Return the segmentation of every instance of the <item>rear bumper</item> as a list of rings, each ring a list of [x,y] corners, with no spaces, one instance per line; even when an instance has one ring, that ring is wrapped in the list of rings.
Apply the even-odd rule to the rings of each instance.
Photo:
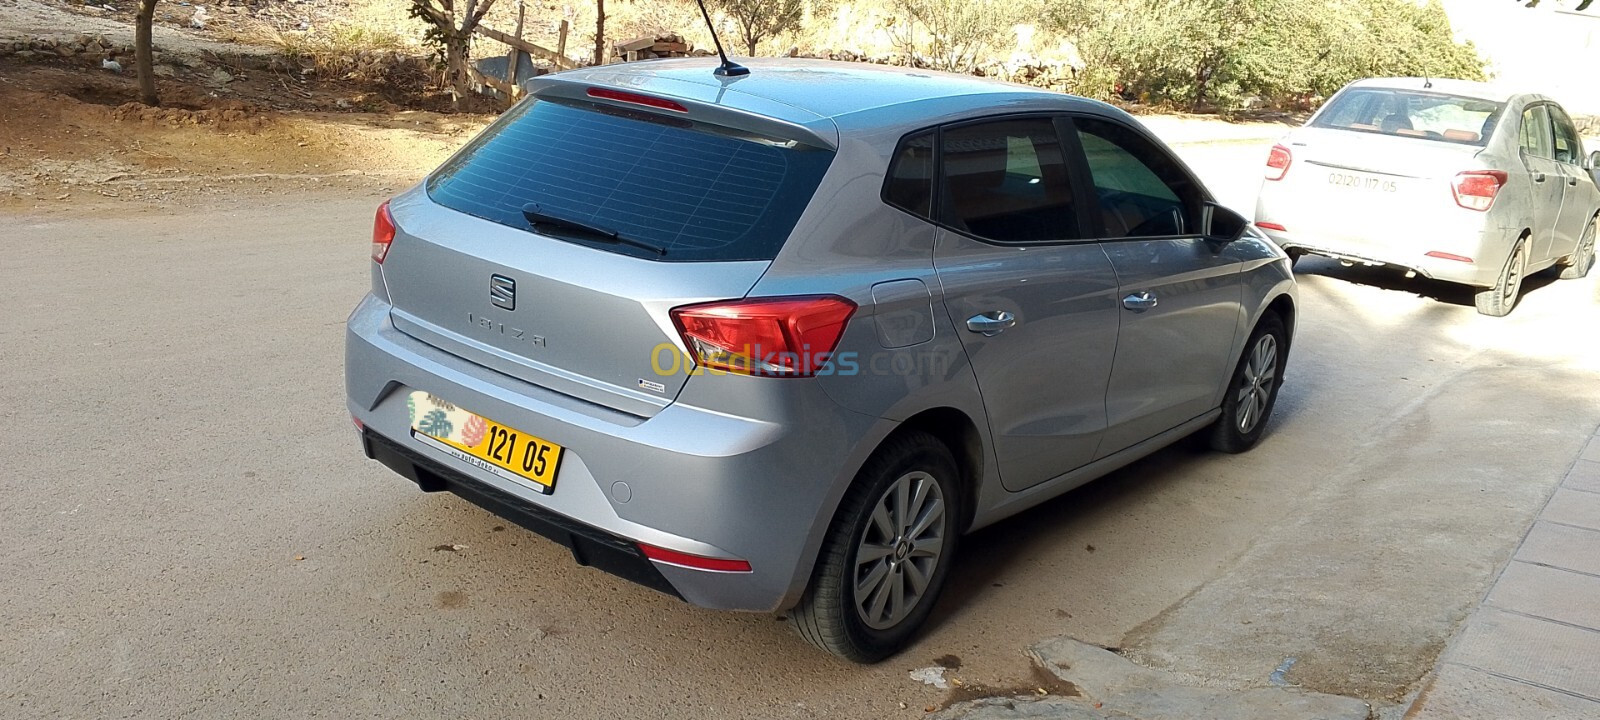
[[[575,550],[579,560],[708,608],[772,612],[787,608],[799,599],[832,513],[868,448],[894,427],[892,422],[843,409],[812,382],[725,377],[703,384],[692,378],[677,401],[649,418],[626,414],[564,395],[475,364],[403,334],[390,322],[388,302],[370,295],[352,313],[346,330],[346,391],[349,413],[364,426],[368,453],[427,490],[444,488]],[[407,398],[420,390],[565,448],[552,494],[545,495],[444,454],[412,438]],[[639,571],[640,543],[700,557],[747,561],[750,572],[718,572],[645,559],[655,574]]]
[[[625,539],[541,509],[495,487],[449,467],[401,444],[370,431],[362,431],[362,446],[367,456],[417,484],[425,492],[448,491],[522,527],[545,537],[569,549],[578,565],[592,567],[681,599],[681,595],[641,551],[638,545]]]
[[[1315,233],[1277,231],[1263,228],[1263,232],[1284,251],[1296,250],[1356,263],[1393,266],[1413,271],[1427,278],[1479,287],[1492,287],[1496,282],[1509,251],[1509,243],[1501,249],[1499,239],[1483,232],[1467,241],[1437,242],[1437,251],[1473,259],[1469,262],[1426,255],[1429,250],[1416,250],[1417,242],[1411,239],[1402,239],[1387,249],[1377,249],[1365,242],[1360,248],[1352,248],[1338,240]]]

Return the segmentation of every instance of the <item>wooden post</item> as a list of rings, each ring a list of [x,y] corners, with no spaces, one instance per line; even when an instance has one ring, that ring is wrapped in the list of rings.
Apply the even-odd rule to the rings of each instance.
[[[557,56],[564,61],[566,57],[566,50],[569,27],[569,20],[563,19],[560,24],[557,51]],[[567,63],[558,61],[558,70],[565,69],[561,66]]]
[[[511,89],[508,100],[514,102],[520,94],[517,81],[518,68],[521,52],[518,46],[511,45],[508,54],[508,65],[505,79],[507,86]],[[525,4],[522,0],[518,0],[516,4],[517,8],[517,19],[513,35],[517,40],[521,40],[524,26]]]

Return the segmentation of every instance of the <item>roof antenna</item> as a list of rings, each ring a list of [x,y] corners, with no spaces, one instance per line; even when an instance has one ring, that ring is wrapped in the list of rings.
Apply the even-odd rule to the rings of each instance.
[[[1426,73],[1424,76],[1425,83],[1424,84],[1424,89],[1430,89],[1434,86],[1431,81],[1431,77]]]
[[[730,61],[721,44],[717,32],[706,8],[704,0],[698,0],[699,7],[710,31],[715,46],[722,63],[714,72],[715,75],[725,77],[735,77],[751,74],[749,69]]]

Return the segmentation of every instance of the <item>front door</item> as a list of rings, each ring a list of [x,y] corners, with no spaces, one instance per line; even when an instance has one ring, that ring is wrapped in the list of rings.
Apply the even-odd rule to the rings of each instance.
[[[1554,130],[1553,143],[1555,160],[1562,173],[1563,197],[1561,211],[1555,224],[1552,257],[1565,257],[1574,253],[1597,208],[1594,203],[1594,180],[1589,170],[1582,167],[1586,157],[1582,143],[1570,118],[1558,106],[1550,106]]]
[[[1055,122],[1047,117],[1022,117],[944,128],[940,134],[939,222],[945,227],[936,245],[935,262],[947,310],[974,369],[985,406],[1004,487],[1016,491],[1043,482],[1092,461],[1106,427],[1106,386],[1116,346],[1118,315],[1117,285],[1110,261],[1098,244],[1087,240],[1082,198],[1069,183],[1065,152]]]
[[[1103,457],[1139,443],[1218,407],[1236,360],[1233,349],[1241,320],[1241,264],[1222,244],[1201,238],[1205,193],[1189,173],[1169,152],[1129,126],[1110,120],[1079,117],[1074,121],[1098,206],[1099,236],[1118,278],[1120,333],[1106,398],[1108,428],[1097,455]]]

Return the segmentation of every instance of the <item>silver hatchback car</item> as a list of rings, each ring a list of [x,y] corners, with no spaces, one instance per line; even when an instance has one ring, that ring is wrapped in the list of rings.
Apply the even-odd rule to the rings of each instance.
[[[1486,83],[1418,78],[1383,78],[1357,81],[1342,89],[1307,122],[1271,150],[1256,212],[1256,224],[1293,256],[1314,253],[1358,263],[1396,266],[1430,278],[1473,286],[1478,312],[1503,317],[1514,309],[1527,274],[1558,266],[1562,278],[1583,278],[1595,262],[1597,232],[1600,228],[1600,188],[1595,184],[1600,152],[1587,157],[1574,124],[1559,104],[1542,95],[1513,93]]]
[[[347,399],[367,454],[429,491],[448,490],[570,548],[577,560],[705,607],[786,613],[813,644],[858,662],[881,659],[904,645],[927,616],[945,582],[959,537],[1073,488],[1201,429],[1224,452],[1246,451],[1261,438],[1282,380],[1295,321],[1296,290],[1288,258],[1238,214],[1219,207],[1186,167],[1127,114],[1098,102],[1011,85],[904,69],[801,61],[752,62],[749,76],[719,77],[708,60],[682,60],[599,67],[538,78],[522,101],[423,182],[379,208],[373,238],[372,289],[348,319]]]

